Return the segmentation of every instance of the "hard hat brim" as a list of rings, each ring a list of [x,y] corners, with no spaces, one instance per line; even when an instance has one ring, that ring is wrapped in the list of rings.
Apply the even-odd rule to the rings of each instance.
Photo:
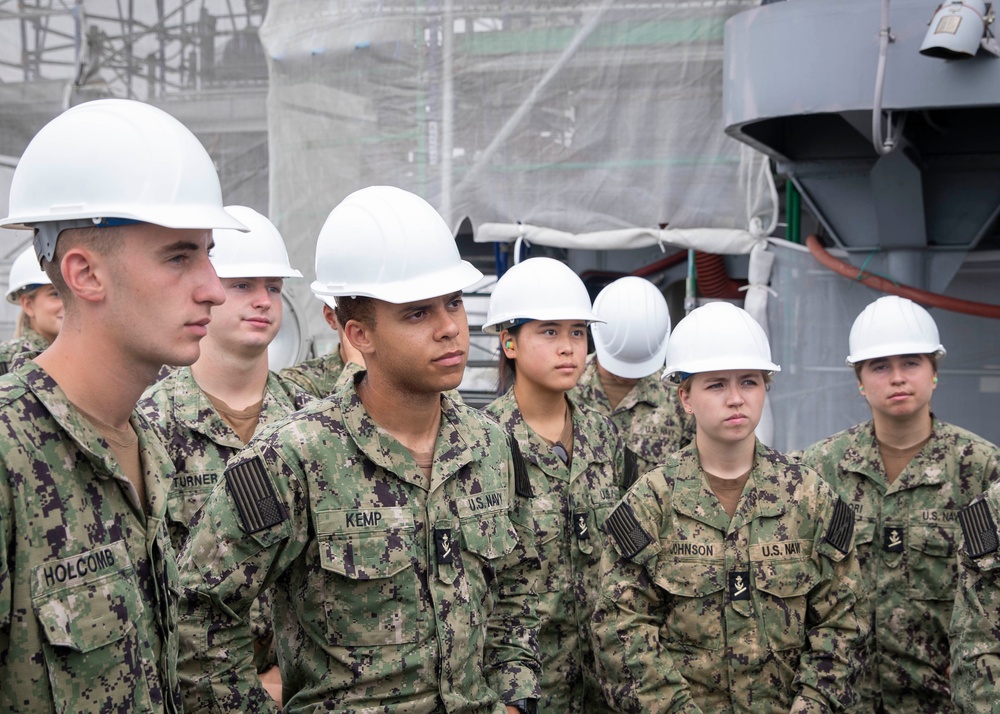
[[[314,281],[310,286],[315,296],[322,300],[329,297],[368,297],[395,304],[402,304],[446,295],[462,291],[483,279],[483,274],[470,263],[464,260],[443,270],[416,276],[410,279],[381,284],[367,284],[339,285]]]

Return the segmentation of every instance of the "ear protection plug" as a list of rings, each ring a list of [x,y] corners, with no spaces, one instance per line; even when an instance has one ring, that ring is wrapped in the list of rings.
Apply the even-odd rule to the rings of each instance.
[[[938,381],[938,377],[935,375],[932,380],[934,385],[937,385]]]
[[[513,348],[513,344],[512,340],[509,339],[505,341],[504,345],[506,349],[511,349]]]

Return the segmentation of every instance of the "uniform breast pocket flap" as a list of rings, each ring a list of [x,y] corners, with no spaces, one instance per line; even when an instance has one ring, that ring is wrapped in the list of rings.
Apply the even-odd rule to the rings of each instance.
[[[776,651],[804,647],[809,593],[819,584],[819,574],[811,559],[799,559],[774,562],[768,561],[754,562],[754,581],[759,593],[764,628],[769,642]]]
[[[47,562],[33,569],[32,598],[34,610],[47,640],[53,646],[66,647],[81,653],[90,652],[122,639],[133,629],[143,609],[131,562],[123,542],[119,541],[69,557]]]
[[[955,586],[957,579],[957,528],[944,526],[910,526],[908,535],[910,542],[909,557],[910,595],[917,599],[946,600],[950,601],[954,598]]]
[[[461,519],[461,529],[466,549],[487,560],[495,560],[511,553],[514,549],[518,541],[517,535],[512,522],[504,510],[499,510]]]
[[[722,613],[725,578],[723,560],[683,560],[665,556],[661,556],[648,565],[656,585],[665,591],[667,606],[665,629],[669,638],[677,644],[688,645],[704,649],[717,650],[722,646]]]
[[[320,564],[328,574],[323,597],[327,616],[329,644],[336,646],[381,646],[416,641],[417,635],[415,604],[417,600],[417,577],[413,566],[417,553],[414,530],[410,528],[390,528],[381,531],[323,534],[319,536]]]

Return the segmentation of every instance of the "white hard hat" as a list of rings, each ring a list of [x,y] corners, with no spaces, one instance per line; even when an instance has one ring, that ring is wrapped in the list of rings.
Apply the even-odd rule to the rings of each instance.
[[[584,284],[572,269],[557,260],[544,257],[539,257],[526,260],[510,268],[498,281],[491,295],[483,330],[487,334],[498,334],[501,330],[528,320],[578,320],[590,323],[602,321],[592,310],[590,299]]]
[[[39,266],[39,262],[32,246],[28,245],[17,257],[12,263],[9,274],[8,290],[6,294],[7,301],[13,304],[17,304],[21,294],[25,288],[51,284],[50,280],[44,271]]]
[[[932,354],[941,358],[946,352],[940,341],[938,329],[932,316],[921,306],[908,299],[892,295],[882,297],[871,303],[858,315],[851,328],[849,339],[850,353],[846,361],[850,366],[866,360],[895,355],[920,354]]]
[[[37,227],[35,245],[40,258],[51,260],[59,231],[70,228],[135,221],[179,229],[245,228],[223,210],[221,187],[212,159],[198,140],[183,124],[158,108],[133,100],[108,99],[88,102],[69,109],[45,125],[28,144],[15,170],[10,188],[10,214],[0,222],[3,227]]]
[[[746,311],[728,302],[721,301],[709,303],[693,310],[675,326],[668,340],[665,375],[679,381],[691,374],[725,370],[760,370],[771,373],[780,371],[780,366],[772,362],[770,346],[766,334],[760,324]]]
[[[302,277],[302,273],[291,267],[285,245],[281,235],[269,219],[249,207],[235,205],[226,207],[226,211],[249,229],[248,234],[231,229],[214,229],[213,236],[215,244],[211,254],[211,261],[220,278],[240,278],[263,277],[285,278]]]
[[[373,186],[353,192],[331,211],[320,232],[316,248],[316,280],[310,285],[316,297],[366,296],[398,304],[444,295],[465,289],[482,278],[482,273],[461,258],[454,237],[442,218],[430,204],[413,193],[392,186]]]
[[[642,378],[663,368],[671,322],[666,300],[658,288],[646,279],[630,276],[612,282],[599,293],[594,303],[594,311],[605,323],[593,325],[592,331],[597,357],[601,366],[617,376],[630,379]]]

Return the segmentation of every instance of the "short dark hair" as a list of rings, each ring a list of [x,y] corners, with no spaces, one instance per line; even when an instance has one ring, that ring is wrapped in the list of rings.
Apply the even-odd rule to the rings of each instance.
[[[336,297],[335,313],[341,328],[345,328],[349,321],[354,320],[365,324],[370,327],[375,327],[376,315],[373,299],[365,296],[357,297]]]
[[[69,229],[62,231],[59,235],[52,260],[44,262],[42,267],[52,284],[63,300],[64,305],[71,301],[72,297],[61,272],[61,260],[67,251],[78,246],[84,246],[103,256],[110,256],[120,251],[122,243],[122,226],[111,226],[109,227],[90,227]]]

